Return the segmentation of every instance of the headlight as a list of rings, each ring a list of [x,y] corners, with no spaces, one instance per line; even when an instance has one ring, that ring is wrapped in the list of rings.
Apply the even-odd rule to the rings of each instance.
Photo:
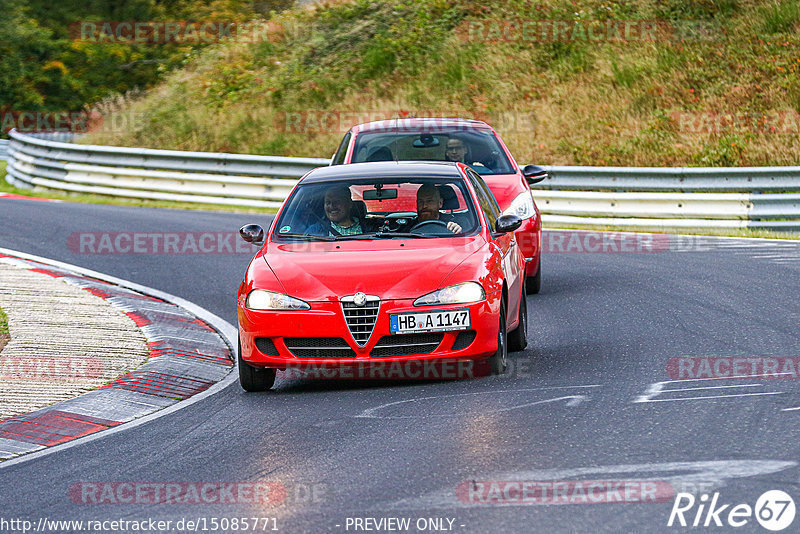
[[[443,288],[420,297],[414,302],[414,306],[423,306],[447,304],[458,304],[476,302],[485,299],[485,293],[481,285],[475,282],[467,282]]]
[[[510,206],[502,214],[512,214],[517,216],[524,220],[533,217],[535,214],[535,209],[531,194],[530,192],[526,191],[517,196],[512,202]]]
[[[248,293],[245,304],[248,309],[261,310],[306,310],[310,309],[310,305],[303,301],[284,294],[258,289],[256,289]]]

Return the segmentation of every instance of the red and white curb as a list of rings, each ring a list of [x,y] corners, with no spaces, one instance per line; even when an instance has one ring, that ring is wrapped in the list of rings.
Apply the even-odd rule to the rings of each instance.
[[[149,361],[133,371],[98,389],[35,411],[0,421],[0,467],[16,463],[88,439],[87,435],[95,438],[142,423],[184,407],[226,387],[235,381],[233,342],[236,337],[236,329],[224,320],[193,304],[166,293],[75,266],[39,257],[0,248],[0,259],[33,271],[49,275],[99,296],[131,318],[146,337],[150,353]]]

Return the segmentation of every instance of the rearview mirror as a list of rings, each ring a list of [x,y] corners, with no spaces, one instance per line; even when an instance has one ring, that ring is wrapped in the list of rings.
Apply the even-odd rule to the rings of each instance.
[[[369,189],[363,191],[363,200],[377,200],[396,199],[398,195],[398,188],[382,188],[380,189]]]
[[[439,139],[428,133],[424,133],[419,136],[419,138],[414,140],[412,144],[413,148],[422,148],[435,147],[440,145]]]
[[[532,184],[538,183],[548,178],[549,176],[546,170],[536,165],[529,164],[522,169],[522,173],[529,185],[534,185]]]
[[[239,233],[242,239],[247,242],[260,247],[264,242],[264,229],[260,225],[254,224],[248,224],[240,228]]]

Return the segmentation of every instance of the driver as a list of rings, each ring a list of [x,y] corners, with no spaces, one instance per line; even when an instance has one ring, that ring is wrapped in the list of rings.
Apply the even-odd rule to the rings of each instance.
[[[355,235],[363,233],[359,218],[353,215],[353,203],[350,190],[346,185],[337,185],[330,188],[326,191],[324,199],[324,210],[327,221],[315,223],[307,229],[306,233],[311,235],[330,236],[338,236]]]
[[[432,184],[423,184],[417,191],[417,212],[418,216],[416,224],[432,220],[440,220],[446,223],[447,228],[454,234],[462,231],[462,227],[457,223],[451,220],[446,220],[447,215],[443,216],[439,211],[443,205],[443,201],[437,187]]]
[[[474,161],[469,147],[462,138],[456,136],[452,136],[447,141],[445,149],[445,160],[453,162],[460,162],[468,165],[474,168],[486,168],[484,164],[479,161]]]

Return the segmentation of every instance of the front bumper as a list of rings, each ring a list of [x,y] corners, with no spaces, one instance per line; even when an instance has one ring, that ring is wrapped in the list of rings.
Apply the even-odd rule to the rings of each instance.
[[[285,312],[249,310],[239,305],[239,329],[242,359],[252,366],[279,369],[317,369],[321,367],[364,366],[397,362],[444,360],[453,362],[483,360],[494,354],[497,348],[498,315],[500,302],[499,293],[479,303],[423,307],[414,307],[411,300],[393,300],[381,301],[375,326],[369,339],[363,347],[358,345],[349,330],[341,304],[337,301],[310,303],[311,310]],[[469,330],[443,332],[424,338],[426,343],[422,352],[415,352],[417,344],[407,343],[400,336],[412,336],[417,334],[390,334],[390,314],[440,310],[445,309],[469,309],[471,326]],[[342,350],[315,351],[297,349],[315,344],[332,344],[331,339]],[[326,354],[343,355],[347,357],[331,357]],[[431,338],[437,339],[441,340],[431,345]],[[313,357],[305,357],[309,352],[314,353]]]

